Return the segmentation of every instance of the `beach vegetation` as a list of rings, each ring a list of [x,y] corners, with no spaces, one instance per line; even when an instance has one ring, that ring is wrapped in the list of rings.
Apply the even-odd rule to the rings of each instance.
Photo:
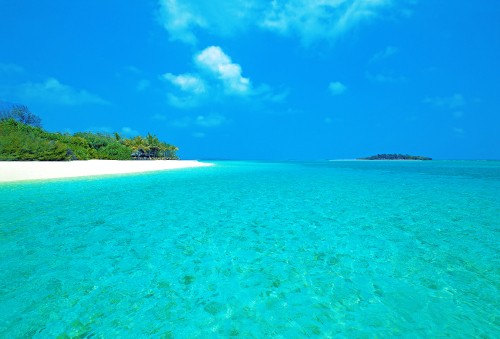
[[[404,154],[378,154],[376,155],[375,155],[363,158],[359,158],[359,160],[432,160],[432,158],[427,157],[423,156],[419,156]]]
[[[11,160],[30,161],[34,160],[45,161],[81,160],[99,159],[116,160],[145,159],[178,159],[176,146],[160,141],[157,136],[148,133],[146,137],[139,136],[132,138],[123,137],[116,133],[112,134],[85,132],[74,133],[76,134],[47,132],[39,126],[41,120],[37,120],[21,114],[16,117],[5,115],[0,118],[0,160],[6,161]]]

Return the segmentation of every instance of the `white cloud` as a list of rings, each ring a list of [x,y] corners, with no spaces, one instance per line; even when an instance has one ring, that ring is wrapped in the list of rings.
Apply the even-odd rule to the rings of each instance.
[[[202,16],[197,14],[196,8],[191,8],[189,2],[190,1],[164,0],[159,0],[160,10],[160,18],[165,28],[169,33],[172,40],[179,40],[186,43],[194,44],[196,41],[195,35],[192,31],[200,27],[206,27],[206,23]]]
[[[180,93],[175,94],[173,93],[168,93],[168,100],[171,105],[175,107],[184,109],[191,108],[198,106],[201,101],[205,96],[208,90],[208,86],[205,81],[201,76],[187,73],[185,74],[175,75],[170,73],[166,73],[162,77],[171,83]]]
[[[54,78],[48,78],[44,83],[26,83],[19,86],[17,93],[21,100],[27,102],[35,101],[68,106],[73,106],[85,104],[109,104],[109,102],[96,95],[83,90],[78,90],[63,84]]]
[[[214,101],[219,101],[229,96],[236,97],[249,97],[258,98],[265,100],[277,102],[282,101],[286,98],[287,92],[275,94],[268,86],[262,85],[255,89],[253,87],[250,79],[242,75],[242,69],[240,65],[232,61],[230,57],[218,46],[210,46],[196,53],[193,57],[195,69],[191,72],[177,75],[170,73],[163,74],[162,78],[174,86],[175,90],[168,93],[168,100],[171,105],[179,108],[190,108],[195,107],[209,100]]]
[[[331,41],[335,39],[365,22],[382,17],[384,11],[392,6],[394,0],[237,0],[213,0],[209,2],[194,0],[159,0],[160,18],[171,39],[193,44],[197,42],[196,33],[202,30],[218,36],[225,36],[232,35],[245,30],[256,28],[282,35],[297,36],[306,46],[318,41],[326,40]]]
[[[454,109],[465,106],[466,102],[466,101],[463,95],[457,93],[453,95],[448,97],[428,97],[424,98],[423,102],[437,107]]]
[[[184,92],[187,92],[198,95],[206,92],[206,86],[204,80],[198,76],[190,74],[184,74],[176,75],[169,73],[165,73],[163,77],[178,88]]]
[[[211,73],[222,82],[226,93],[231,94],[237,94],[242,95],[249,94],[251,90],[250,80],[242,76],[242,70],[240,65],[232,62],[229,56],[224,53],[220,47],[216,46],[210,46],[205,49],[195,56],[195,61],[200,68],[208,70]]]
[[[264,16],[264,20],[259,24],[263,28],[280,34],[289,35],[297,35],[305,46],[318,41],[324,40],[331,41],[346,33],[363,22],[375,18],[379,16],[379,12],[389,6],[391,2],[390,0],[307,0],[278,1],[271,1],[271,6],[267,10]]]
[[[344,93],[347,89],[347,87],[343,84],[340,82],[331,82],[329,85],[329,90],[332,95],[340,95]]]
[[[370,59],[370,63],[375,63],[380,61],[391,57],[396,54],[399,50],[397,47],[391,46],[387,46],[385,49],[377,53]]]
[[[223,0],[202,1],[192,0],[159,0],[159,14],[161,22],[165,28],[169,33],[171,40],[176,40],[191,44],[195,44],[198,40],[196,36],[197,31],[204,30],[216,35],[229,36],[244,30],[253,25],[255,21],[262,15],[263,9],[266,5],[266,1],[260,0],[233,0],[229,1]]]

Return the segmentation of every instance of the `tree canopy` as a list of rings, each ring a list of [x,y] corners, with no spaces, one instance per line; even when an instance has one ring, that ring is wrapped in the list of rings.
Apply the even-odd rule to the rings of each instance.
[[[41,119],[32,113],[24,106],[16,106],[9,110],[1,110],[0,115],[0,160],[52,160],[78,160],[101,159],[118,160],[141,159],[178,159],[176,146],[160,141],[155,135],[148,133],[146,137],[137,136],[133,138],[125,138],[117,133],[111,134],[84,132],[76,133],[72,135],[68,133],[54,133],[48,132],[41,128]]]
[[[433,159],[428,157],[422,156],[417,156],[405,154],[379,154],[363,158],[358,158],[361,160],[431,160]]]

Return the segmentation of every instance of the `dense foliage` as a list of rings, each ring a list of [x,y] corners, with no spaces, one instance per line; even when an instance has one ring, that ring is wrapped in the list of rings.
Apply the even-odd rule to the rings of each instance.
[[[130,139],[121,137],[117,132],[113,135],[86,132],[72,134],[51,133],[44,130],[40,127],[24,123],[10,116],[0,118],[0,160],[78,160],[101,159],[117,160],[142,159],[178,159],[176,152],[178,148],[160,141],[155,135],[148,134],[145,138],[138,136]]]
[[[400,154],[378,154],[376,155],[364,158],[360,158],[360,160],[432,160],[432,158],[421,156],[416,156],[405,154],[406,155]]]

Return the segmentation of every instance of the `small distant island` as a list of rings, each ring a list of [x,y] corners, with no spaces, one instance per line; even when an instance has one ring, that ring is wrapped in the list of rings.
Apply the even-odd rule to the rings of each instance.
[[[358,160],[432,160],[432,158],[423,156],[417,156],[405,154],[378,154],[368,157],[362,158],[358,158]]]

